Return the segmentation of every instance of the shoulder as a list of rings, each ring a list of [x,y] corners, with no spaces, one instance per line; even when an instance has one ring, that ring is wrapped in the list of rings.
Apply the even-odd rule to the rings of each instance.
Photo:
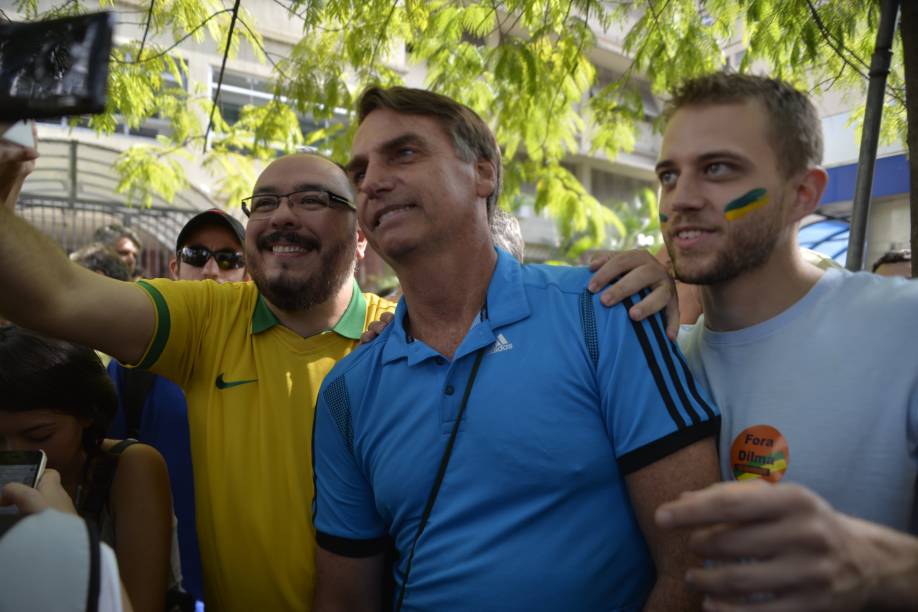
[[[319,400],[322,399],[329,386],[339,387],[344,379],[368,381],[371,374],[377,367],[381,367],[382,356],[387,340],[391,334],[394,323],[390,323],[378,336],[369,342],[357,345],[350,353],[336,363],[325,377],[319,391]]]
[[[588,268],[580,266],[537,264],[529,264],[521,266],[523,284],[528,288],[539,289],[553,289],[563,293],[583,294],[586,289],[591,273]]]
[[[141,443],[134,443],[123,450],[119,456],[112,487],[115,491],[128,487],[133,489],[148,486],[156,486],[165,484],[167,490],[169,485],[168,474],[165,461],[161,454],[152,446]],[[115,444],[110,444],[107,451]]]
[[[136,284],[148,293],[154,301],[163,300],[169,302],[177,300],[212,299],[222,299],[228,301],[254,302],[258,297],[258,291],[252,281],[242,282],[218,283],[212,280],[192,281],[157,278],[157,279],[140,279]]]
[[[918,281],[901,278],[884,277],[866,272],[853,273],[845,270],[826,271],[827,279],[834,284],[835,291],[830,294],[835,307],[831,310],[849,312],[854,316],[865,310],[864,316],[872,315],[870,319],[875,319],[879,316],[896,318],[897,322],[904,318],[910,322],[918,322],[914,315],[915,309],[918,305]]]

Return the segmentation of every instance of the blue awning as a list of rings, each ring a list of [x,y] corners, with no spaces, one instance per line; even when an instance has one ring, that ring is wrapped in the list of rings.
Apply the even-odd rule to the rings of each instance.
[[[798,236],[800,246],[804,247],[823,254],[833,259],[843,267],[846,262],[847,251],[849,236],[849,225],[846,221],[835,219],[825,219],[806,225],[800,229]]]
[[[904,154],[876,159],[872,193],[872,197],[885,197],[909,193],[909,171],[908,160]],[[822,205],[853,200],[857,173],[857,163],[828,168],[829,181],[820,203]]]

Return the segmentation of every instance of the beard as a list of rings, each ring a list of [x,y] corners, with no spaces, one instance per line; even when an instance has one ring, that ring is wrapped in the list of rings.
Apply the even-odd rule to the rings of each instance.
[[[270,281],[261,266],[261,259],[257,257],[247,258],[248,271],[261,294],[272,304],[281,310],[291,312],[305,310],[329,300],[353,275],[356,238],[353,232],[349,232],[346,240],[332,242],[328,248],[323,250],[318,240],[287,232],[277,232],[259,238],[257,244],[258,250],[270,248],[270,244],[279,239],[317,251],[320,257],[319,270],[307,278],[298,278],[294,274],[282,273]],[[284,271],[295,270],[295,265],[282,265]]]
[[[732,222],[725,247],[715,253],[713,262],[704,266],[694,266],[688,261],[681,261],[679,255],[667,241],[667,247],[676,279],[685,283],[699,285],[714,285],[730,281],[749,271],[757,269],[765,264],[771,256],[779,239],[781,230],[780,217],[776,211],[772,216],[756,215],[760,218],[749,219],[744,227],[739,227],[736,222]]]

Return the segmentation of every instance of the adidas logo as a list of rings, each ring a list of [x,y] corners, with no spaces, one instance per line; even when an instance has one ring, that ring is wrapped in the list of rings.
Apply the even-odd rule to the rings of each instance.
[[[509,341],[506,338],[503,334],[498,334],[497,338],[489,354],[501,352],[509,350],[513,348],[513,344]]]

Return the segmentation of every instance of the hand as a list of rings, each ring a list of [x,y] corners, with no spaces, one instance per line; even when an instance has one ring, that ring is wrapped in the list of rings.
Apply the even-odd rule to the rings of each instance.
[[[733,612],[750,611],[851,612],[871,606],[872,590],[880,585],[883,565],[891,563],[887,544],[878,545],[874,536],[879,530],[886,539],[891,531],[834,511],[827,502],[804,487],[791,484],[774,485],[763,481],[719,483],[702,490],[683,494],[679,499],[659,506],[655,518],[659,526],[666,528],[693,528],[688,547],[698,556],[721,563],[687,571],[686,581],[705,595],[704,610]]]
[[[381,314],[380,319],[369,324],[367,330],[361,335],[359,345],[366,344],[378,337],[391,321],[394,317],[393,313],[385,312]]]
[[[0,138],[0,202],[5,203],[9,209],[13,210],[24,180],[35,169],[35,161],[38,157],[37,148],[30,148],[6,141]],[[9,128],[10,124],[0,123],[0,137]],[[33,137],[37,144],[37,130],[33,121],[32,125]]]
[[[660,311],[665,309],[666,329],[667,336],[674,341],[677,335],[680,321],[678,298],[674,281],[667,269],[647,251],[642,249],[628,251],[600,253],[593,257],[589,265],[590,269],[595,272],[589,284],[589,290],[595,293],[608,285],[602,292],[600,299],[605,306],[612,306],[629,296],[645,288],[652,289],[650,293],[629,310],[629,316],[635,321],[640,321]]]
[[[15,505],[22,514],[34,514],[52,508],[66,513],[77,514],[71,498],[61,484],[59,472],[52,469],[46,469],[37,487],[33,488],[21,483],[9,483],[0,490],[0,506]]]

